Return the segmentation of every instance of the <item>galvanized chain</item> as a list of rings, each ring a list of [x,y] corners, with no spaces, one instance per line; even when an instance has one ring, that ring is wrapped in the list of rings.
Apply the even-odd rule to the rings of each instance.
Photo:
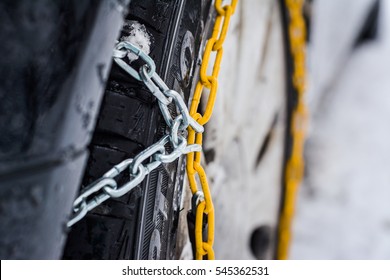
[[[216,97],[218,85],[218,77],[223,51],[223,44],[226,37],[231,16],[234,14],[238,0],[232,0],[230,4],[222,6],[222,0],[215,0],[215,8],[217,13],[212,34],[206,44],[200,69],[200,79],[197,83],[190,107],[190,116],[200,124],[205,125],[210,119],[213,109]],[[195,211],[195,259],[214,259],[213,242],[214,244],[214,208],[210,191],[205,171],[201,165],[201,152],[198,151],[187,154],[187,174],[191,190],[193,194],[195,203],[193,211]],[[188,128],[188,144],[195,144],[202,145],[203,132],[194,130],[190,125]],[[204,89],[208,89],[209,92],[208,97],[203,115],[199,112],[199,106]],[[211,52],[216,52],[211,75],[207,75],[207,69],[209,65]],[[204,224],[207,224],[207,238],[203,241],[203,232]],[[196,176],[198,177],[201,187],[201,191],[198,187]]]
[[[294,213],[296,192],[302,180],[304,167],[303,151],[307,120],[307,110],[304,99],[305,88],[306,84],[305,51],[305,43],[306,33],[305,22],[303,16],[303,10],[304,0],[285,0],[289,16],[289,23],[288,30],[292,57],[294,62],[293,77],[293,85],[297,94],[297,102],[292,115],[291,125],[292,147],[292,151],[287,163],[285,171],[285,192],[283,204],[279,222],[279,233],[277,255],[277,259],[287,259],[288,255],[289,244],[291,239],[291,226]]]
[[[150,146],[133,158],[126,159],[109,170],[100,178],[84,188],[81,193],[75,200],[73,204],[73,216],[66,225],[70,227],[82,219],[85,215],[108,199],[120,197],[126,194],[142,182],[147,175],[164,163],[170,163],[174,161],[184,154],[196,152],[200,152],[202,148],[200,144],[188,144],[185,135],[187,128],[191,127],[191,129],[199,133],[203,132],[204,128],[191,117],[182,96],[176,91],[169,88],[155,71],[156,67],[153,59],[136,46],[126,41],[123,41],[116,44],[114,51],[114,61],[131,76],[136,79],[143,82],[152,94],[157,98],[159,107],[166,123],[170,131],[156,143]],[[125,58],[129,52],[134,54],[145,63],[138,71],[125,61]],[[129,171],[129,180],[124,184],[119,187],[115,178],[127,170]],[[173,116],[167,107],[173,102],[177,110],[177,115]],[[172,148],[172,152],[168,153],[167,150],[168,145]]]

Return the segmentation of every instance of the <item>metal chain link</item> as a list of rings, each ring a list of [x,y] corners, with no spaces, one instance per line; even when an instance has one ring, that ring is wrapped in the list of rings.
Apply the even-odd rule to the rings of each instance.
[[[291,121],[292,151],[287,163],[285,171],[285,192],[283,204],[279,222],[279,232],[277,254],[277,259],[287,259],[288,255],[289,244],[291,239],[291,226],[294,213],[296,192],[298,187],[302,180],[304,168],[303,149],[307,123],[308,114],[304,99],[305,88],[306,84],[305,51],[306,28],[303,16],[303,10],[304,0],[285,0],[289,16],[289,23],[288,30],[292,57],[294,62],[293,77],[293,85],[297,93],[297,102],[293,112]]]
[[[164,163],[169,163],[174,161],[184,154],[199,152],[203,149],[200,144],[188,144],[186,139],[183,135],[190,126],[193,131],[200,133],[204,131],[203,127],[191,117],[182,96],[177,92],[168,87],[155,71],[156,67],[153,59],[136,46],[126,41],[123,41],[116,44],[114,51],[114,61],[131,76],[136,79],[143,82],[152,94],[157,98],[160,109],[166,123],[169,129],[169,133],[164,136],[156,143],[150,146],[133,158],[126,159],[112,168],[100,178],[84,188],[81,193],[75,200],[73,204],[73,214],[66,226],[70,227],[82,219],[85,215],[108,199],[120,197],[126,194],[142,182],[147,175]],[[124,60],[128,52],[135,54],[139,60],[143,60],[145,63],[138,71]],[[119,187],[115,178],[127,170],[130,174],[128,182]],[[167,107],[173,102],[177,110],[177,115],[173,117]],[[166,148],[168,144],[173,148],[172,152],[168,153]]]
[[[232,0],[230,4],[222,6],[222,0],[215,0],[215,8],[217,13],[212,34],[206,44],[200,69],[200,79],[197,83],[190,107],[190,116],[200,124],[205,125],[210,119],[213,109],[216,97],[218,85],[218,77],[223,51],[223,45],[227,32],[231,16],[234,14],[238,0]],[[205,258],[210,259],[214,259],[213,243],[214,243],[214,208],[210,191],[205,171],[201,165],[201,151],[191,153],[187,154],[187,174],[190,186],[193,196],[198,198],[196,203],[195,226],[195,258],[199,260]],[[188,126],[188,143],[202,145],[203,132],[194,130],[192,126]],[[204,88],[210,90],[203,115],[199,114],[199,106]],[[207,69],[209,65],[211,52],[216,52],[211,75],[207,75]],[[207,236],[207,240],[203,240],[203,231],[204,219],[208,225]],[[198,186],[196,176],[198,177],[201,187],[201,192]]]

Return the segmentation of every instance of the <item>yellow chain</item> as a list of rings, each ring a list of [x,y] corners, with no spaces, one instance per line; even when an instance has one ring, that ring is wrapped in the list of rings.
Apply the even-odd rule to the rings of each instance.
[[[218,84],[218,77],[223,51],[223,45],[227,32],[231,16],[234,13],[238,0],[232,0],[230,4],[222,6],[222,0],[215,0],[215,8],[217,13],[211,38],[207,41],[200,69],[200,79],[196,85],[195,92],[190,107],[190,114],[199,124],[204,125],[208,122],[212,114],[217,92]],[[204,196],[204,200],[200,201],[196,209],[195,232],[195,243],[196,253],[195,258],[199,260],[205,257],[208,259],[214,259],[213,242],[214,244],[214,208],[206,174],[201,164],[201,152],[195,152],[187,154],[187,174],[191,190],[193,194],[199,192],[196,179],[197,174]],[[188,146],[195,143],[201,145],[203,137],[202,133],[196,133],[189,125],[188,132]],[[210,91],[203,116],[198,109],[204,87]],[[216,52],[216,55],[211,75],[206,74],[209,63],[211,52]],[[202,228],[204,217],[207,217],[208,230],[207,231],[207,240],[203,240]]]
[[[292,115],[291,131],[292,141],[292,151],[287,163],[285,171],[285,191],[283,204],[279,224],[279,235],[277,255],[277,259],[287,259],[288,255],[289,244],[291,239],[291,226],[294,212],[297,189],[302,179],[304,168],[303,151],[306,125],[308,113],[304,101],[304,95],[306,82],[305,63],[305,45],[306,31],[305,24],[302,12],[303,8],[304,0],[285,0],[289,16],[289,23],[288,30],[292,57],[294,62],[293,77],[293,85],[297,94],[297,103]]]

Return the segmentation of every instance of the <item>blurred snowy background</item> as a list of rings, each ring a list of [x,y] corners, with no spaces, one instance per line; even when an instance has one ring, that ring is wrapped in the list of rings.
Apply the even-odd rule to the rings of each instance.
[[[305,151],[306,165],[304,181],[298,193],[290,255],[290,259],[390,259],[390,128],[388,124],[390,119],[390,0],[312,0],[306,10],[310,20],[310,35],[307,54],[308,78],[307,104],[310,110],[310,122]],[[252,155],[270,127],[274,113],[284,106],[279,100],[284,91],[279,87],[283,82],[281,39],[277,5],[275,0],[241,0],[239,4],[238,13],[232,18],[231,29],[226,40],[225,58],[222,63],[220,89],[217,99],[214,117],[208,127],[216,135],[215,139],[206,138],[206,148],[214,147],[216,158],[208,167],[208,173],[211,179],[216,209],[216,256],[223,259],[254,258],[248,243],[251,232],[260,225],[266,225],[275,230],[277,220],[276,216],[280,194],[274,186],[279,186],[280,171],[275,167],[280,165],[283,134],[278,133],[283,123],[277,122],[268,152],[260,166],[253,169],[242,166],[251,162]],[[251,105],[244,104],[243,100],[249,101]],[[242,173],[248,169],[253,173]],[[272,255],[268,250],[266,258]]]
[[[311,35],[308,53],[309,82],[308,103],[311,114],[310,126],[306,149],[306,176],[299,193],[293,233],[294,237],[290,255],[291,259],[390,259],[390,131],[389,127],[390,113],[390,1],[368,0],[314,0],[311,12],[312,22]]]

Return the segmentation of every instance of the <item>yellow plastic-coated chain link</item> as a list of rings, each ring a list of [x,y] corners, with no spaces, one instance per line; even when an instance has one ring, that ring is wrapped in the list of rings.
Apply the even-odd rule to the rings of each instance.
[[[292,57],[294,62],[293,77],[293,85],[297,94],[297,104],[293,112],[291,120],[292,151],[287,163],[285,171],[285,189],[283,205],[279,222],[279,233],[277,255],[277,259],[287,259],[289,246],[291,238],[291,226],[295,208],[296,193],[299,185],[302,180],[304,169],[303,151],[307,118],[307,110],[304,102],[305,84],[306,75],[305,72],[305,42],[306,32],[304,19],[302,13],[304,0],[285,0],[289,16],[289,24],[288,31]]]
[[[203,220],[203,214],[205,210],[206,206],[204,201],[202,201],[202,202],[198,204],[196,211],[195,231],[195,239],[198,240],[202,240],[203,238],[203,224],[202,226]],[[207,253],[203,246],[203,241],[201,242],[196,242],[195,246],[196,248],[196,254],[195,258],[198,259],[202,259],[203,255],[207,254]]]
[[[230,7],[232,10],[232,14],[234,14],[236,6],[237,6],[238,0],[232,0],[230,4],[231,5],[227,5],[223,6],[222,5],[223,0],[216,0],[215,3],[215,9],[216,9],[218,14],[222,16],[226,15],[225,14],[225,9],[226,7]]]
[[[215,8],[217,13],[212,34],[206,44],[200,69],[200,78],[196,86],[190,107],[190,114],[199,124],[204,125],[208,122],[212,114],[216,97],[218,86],[218,76],[223,53],[223,44],[225,40],[231,16],[235,11],[238,0],[232,0],[230,4],[222,6],[222,0],[215,0]],[[196,176],[198,177],[204,197],[204,200],[197,204],[195,226],[195,258],[199,260],[204,259],[214,259],[213,242],[214,244],[214,208],[206,174],[201,164],[201,152],[192,152],[187,155],[187,175],[191,191],[194,195],[199,189],[197,183]],[[188,145],[195,144],[202,145],[203,140],[202,133],[196,133],[190,126],[188,129]],[[209,90],[208,97],[203,115],[198,112],[199,106],[204,88]],[[211,75],[206,74],[210,62],[211,52],[216,52]],[[205,216],[207,220],[207,240],[203,240],[203,225]]]

